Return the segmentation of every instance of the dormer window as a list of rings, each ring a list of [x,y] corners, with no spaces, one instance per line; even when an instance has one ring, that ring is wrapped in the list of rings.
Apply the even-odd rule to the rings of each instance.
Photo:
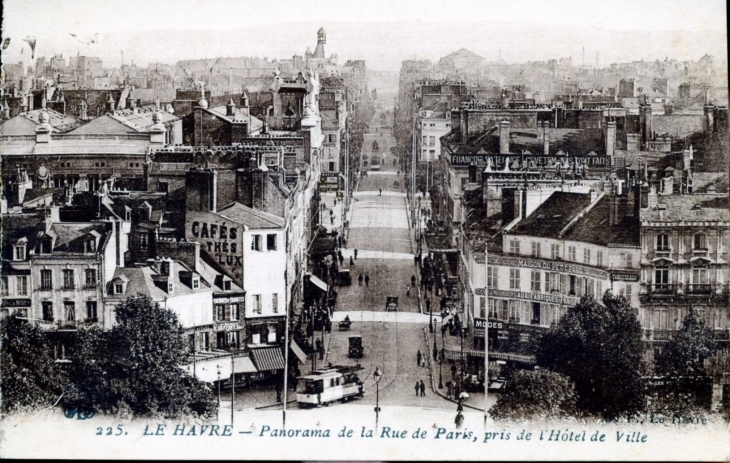
[[[52,254],[52,240],[48,238],[44,238],[46,239],[41,240],[41,248],[40,250],[41,254]]]
[[[115,283],[114,286],[114,294],[119,295],[123,294],[123,284],[121,283]]]
[[[26,257],[26,246],[23,242],[23,244],[19,244],[15,246],[14,247],[14,260],[17,261],[24,261]]]
[[[96,252],[96,240],[92,238],[91,239],[87,239],[85,242],[85,253],[92,253]]]
[[[172,282],[168,282],[167,287],[167,291],[168,293],[172,293],[174,289],[174,286]]]
[[[198,289],[200,285],[200,281],[199,278],[195,277],[193,277],[192,281],[192,285],[193,289]]]
[[[231,281],[227,280],[223,282],[223,287],[224,291],[231,291]]]
[[[125,213],[125,219],[127,222],[131,222],[132,218],[131,211],[127,210]]]

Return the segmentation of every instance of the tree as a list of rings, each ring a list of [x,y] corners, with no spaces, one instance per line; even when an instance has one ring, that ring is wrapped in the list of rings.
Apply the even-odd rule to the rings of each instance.
[[[602,304],[590,297],[583,297],[578,305],[569,309],[556,328],[541,337],[536,354],[538,364],[569,377],[575,382],[578,398],[577,405],[579,410],[609,419],[617,418],[623,414],[632,415],[645,408],[645,391],[642,377],[645,367],[642,357],[643,352],[641,327],[635,312],[622,296],[615,296],[606,291]]]
[[[717,348],[713,332],[695,309],[690,306],[690,311],[683,321],[682,327],[664,347],[662,351],[655,360],[657,373],[665,376],[665,387],[658,391],[652,409],[656,412],[686,416],[699,415],[703,414],[703,408],[710,407],[712,392],[712,380],[705,372],[705,360],[716,354]]]
[[[0,322],[0,335],[2,346],[0,358],[1,364],[2,410],[5,413],[24,412],[52,406],[59,396],[66,381],[63,371],[59,369],[54,360],[52,350],[47,337],[36,325],[12,315]]]
[[[97,329],[89,329],[79,335],[71,376],[75,387],[64,402],[65,408],[88,409],[110,413],[128,410],[135,416],[158,416],[169,418],[191,415],[206,418],[214,416],[217,409],[217,402],[212,391],[207,385],[188,375],[180,368],[185,359],[185,349],[182,337],[183,331],[174,312],[161,307],[147,296],[137,296],[126,299],[116,307],[116,325],[111,331],[103,332]]]
[[[704,361],[713,356],[717,350],[713,332],[694,308],[690,306],[690,311],[684,319],[682,327],[666,345],[656,360],[657,371],[661,374],[684,376],[700,375],[705,374]]]
[[[496,419],[509,419],[514,420],[531,419],[553,419],[574,416],[577,399],[574,382],[569,378],[557,373],[542,369],[534,371],[520,370],[515,372],[512,380],[508,382],[508,387],[499,397],[496,404],[490,409],[490,415]]]

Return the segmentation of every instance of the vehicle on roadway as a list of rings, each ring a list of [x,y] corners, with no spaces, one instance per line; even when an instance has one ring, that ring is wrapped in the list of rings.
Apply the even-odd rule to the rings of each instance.
[[[362,346],[362,337],[359,335],[354,335],[349,337],[348,341],[349,343],[348,353],[348,357],[353,358],[362,358],[364,354],[364,350]]]
[[[297,387],[297,402],[300,408],[326,406],[333,402],[339,401],[344,402],[363,396],[363,383],[356,373],[364,368],[359,364],[355,366],[332,366],[314,371],[309,375],[300,377]]]
[[[378,155],[374,155],[371,157],[370,168],[372,170],[379,170],[380,168],[380,159]]]

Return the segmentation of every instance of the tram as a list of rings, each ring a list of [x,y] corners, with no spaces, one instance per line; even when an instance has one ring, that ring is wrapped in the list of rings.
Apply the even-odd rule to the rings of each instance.
[[[333,402],[340,401],[345,402],[357,397],[363,397],[363,383],[358,376],[357,372],[364,369],[360,364],[356,366],[332,366],[314,371],[312,374],[300,377],[297,386],[297,402],[300,408],[328,405]]]
[[[379,170],[380,168],[380,158],[378,155],[374,155],[371,157],[370,168],[372,170]]]

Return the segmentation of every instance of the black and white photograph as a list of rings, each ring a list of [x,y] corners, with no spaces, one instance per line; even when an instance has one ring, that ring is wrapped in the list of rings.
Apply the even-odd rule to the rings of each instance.
[[[4,0],[2,25],[1,128],[0,458],[236,460],[727,460],[730,456],[730,254],[727,6],[722,0],[563,0],[345,1],[323,0]]]

